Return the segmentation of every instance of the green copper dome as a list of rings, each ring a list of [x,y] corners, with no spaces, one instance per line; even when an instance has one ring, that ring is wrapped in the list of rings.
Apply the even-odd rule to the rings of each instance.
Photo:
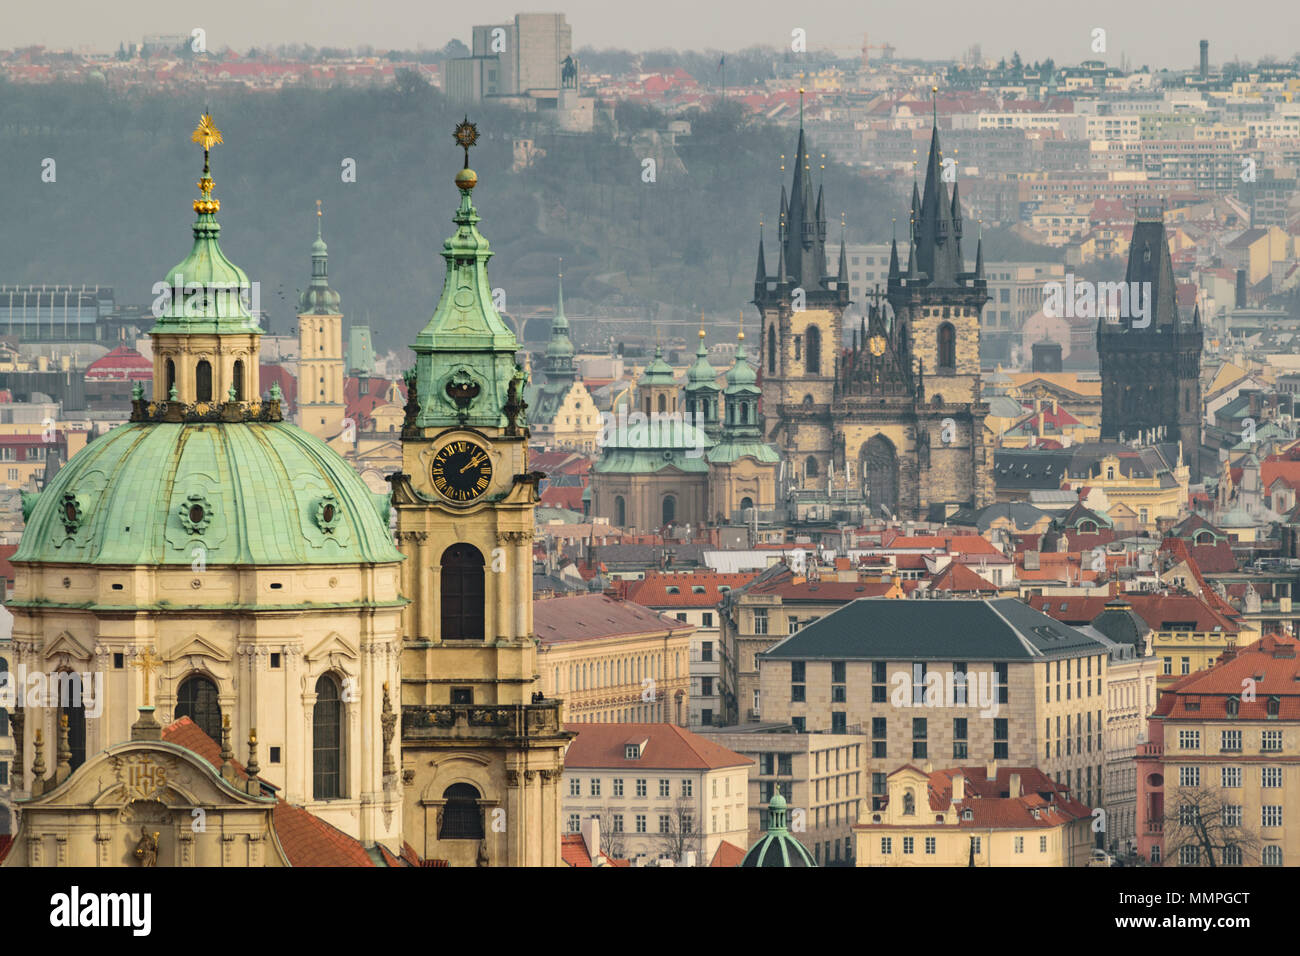
[[[740,863],[739,867],[817,867],[816,863],[811,853],[791,834],[786,825],[787,803],[778,790],[769,802],[769,822],[767,832],[753,844]]]
[[[707,350],[705,344],[705,332],[701,327],[695,361],[688,370],[687,377],[687,388],[694,391],[708,390],[717,391],[716,378],[717,372],[707,359]]]
[[[133,423],[120,426],[91,442],[64,465],[33,505],[14,561],[112,565],[190,565],[199,546],[208,565],[296,565],[384,563],[403,559],[392,542],[386,518],[387,496],[373,494],[347,462],[322,442],[296,426],[285,423],[252,422],[207,424]]]
[[[760,391],[756,386],[756,374],[753,368],[748,362],[742,333],[733,367],[729,370],[726,377],[727,387],[724,393],[730,395],[742,391],[748,391],[750,386],[755,393]]]
[[[670,386],[674,384],[674,380],[672,367],[664,360],[662,346],[657,344],[654,358],[643,372],[640,381],[641,386],[658,385]]]
[[[189,254],[166,274],[163,280],[154,286],[154,315],[158,319],[150,333],[258,333],[262,331],[248,306],[257,298],[247,274],[224,255],[219,243],[221,228],[215,217],[221,203],[211,197],[212,185],[205,153],[204,177],[200,182],[202,198],[193,203],[197,217],[192,227],[193,243]]]

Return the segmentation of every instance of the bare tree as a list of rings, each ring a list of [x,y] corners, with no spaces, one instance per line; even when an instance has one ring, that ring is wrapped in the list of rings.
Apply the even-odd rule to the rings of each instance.
[[[1185,849],[1190,848],[1195,859],[1184,865],[1203,865],[1212,867],[1257,862],[1260,854],[1261,842],[1256,832],[1244,826],[1243,805],[1232,803],[1230,797],[1221,789],[1204,785],[1179,787],[1170,792],[1164,823],[1164,864],[1181,863]]]
[[[693,851],[696,855],[697,865],[702,865],[703,847],[702,833],[696,805],[693,799],[680,795],[667,815],[667,829],[658,833],[656,843],[662,855],[680,863],[684,860],[686,853]]]
[[[614,824],[614,815],[612,810],[607,806],[602,808],[599,814],[593,814],[599,818],[601,850],[610,858],[621,860],[626,858],[626,833],[620,830],[616,832]]]

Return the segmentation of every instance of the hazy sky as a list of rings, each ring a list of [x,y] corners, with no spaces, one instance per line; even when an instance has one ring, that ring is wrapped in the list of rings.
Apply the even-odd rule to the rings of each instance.
[[[201,7],[168,0],[55,0],[43,4],[8,1],[0,39],[2,49],[31,44],[109,50],[148,33],[179,34],[200,26],[206,30],[209,47],[244,49],[255,44],[301,42],[316,46],[369,44],[379,47],[440,47],[453,37],[468,41],[471,24],[503,22],[518,12],[564,12],[573,28],[574,46],[734,50],[757,44],[787,45],[796,26],[807,31],[809,49],[830,45],[860,49],[862,32],[870,32],[872,44],[890,41],[901,56],[950,57],[978,42],[986,55],[1003,56],[1017,50],[1029,60],[1051,57],[1064,64],[1091,58],[1092,31],[1099,26],[1107,31],[1107,61],[1117,65],[1123,54],[1136,66],[1187,68],[1196,65],[1198,40],[1210,39],[1211,62],[1271,55],[1289,57],[1300,49],[1300,5],[1293,0],[1251,0],[1242,4],[1215,0],[1044,0],[925,0],[871,5],[860,0],[786,0],[590,0],[467,2],[404,0],[226,0]]]

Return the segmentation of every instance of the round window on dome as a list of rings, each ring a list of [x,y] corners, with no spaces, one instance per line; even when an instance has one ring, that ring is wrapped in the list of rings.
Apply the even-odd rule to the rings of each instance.
[[[189,515],[191,523],[198,524],[202,522],[205,516],[204,510],[202,506],[198,504],[193,504],[189,510]]]
[[[65,505],[64,513],[68,521],[73,522],[77,521],[77,510],[75,504],[70,502]]]
[[[334,532],[339,525],[341,506],[337,498],[333,495],[326,495],[317,502],[315,509],[315,518],[317,526],[324,532],[328,534]]]

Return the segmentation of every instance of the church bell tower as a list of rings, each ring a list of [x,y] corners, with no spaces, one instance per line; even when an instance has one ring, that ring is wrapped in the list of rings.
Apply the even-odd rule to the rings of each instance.
[[[415,341],[416,365],[409,377],[401,472],[391,476],[399,547],[406,556],[401,590],[410,600],[403,617],[402,741],[406,837],[422,857],[460,865],[559,866],[559,790],[568,735],[562,728],[562,701],[542,698],[532,611],[532,542],[540,473],[529,470],[524,395],[526,376],[517,361],[518,342],[495,308],[487,273],[490,245],[477,228],[479,218],[471,197],[478,180],[467,160],[478,131],[467,119],[455,131],[466,162],[454,179],[460,195],[455,234],[444,242],[445,281],[434,315]]]

